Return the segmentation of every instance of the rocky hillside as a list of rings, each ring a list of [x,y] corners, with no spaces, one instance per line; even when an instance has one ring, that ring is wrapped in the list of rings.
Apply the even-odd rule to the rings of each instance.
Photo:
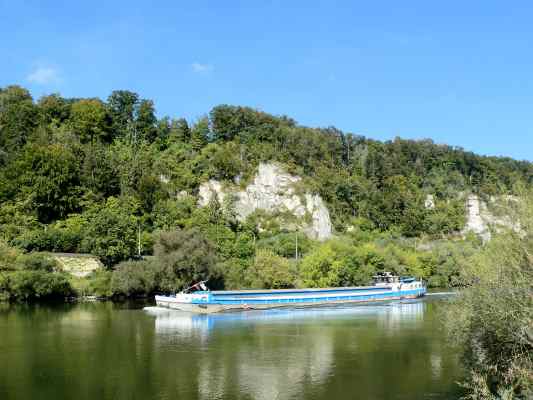
[[[151,255],[160,231],[199,230],[215,248],[220,259],[250,263],[258,243],[275,243],[280,254],[287,256],[298,253],[291,247],[295,236],[287,237],[287,232],[299,231],[306,240],[327,241],[333,233],[338,237],[351,232],[407,238],[443,238],[470,230],[487,237],[486,219],[482,204],[464,196],[471,193],[482,199],[516,194],[515,185],[532,186],[533,166],[530,162],[477,155],[459,148],[426,140],[415,141],[399,139],[383,142],[341,131],[333,127],[315,128],[302,126],[289,117],[272,115],[246,107],[219,105],[194,123],[181,118],[157,117],[153,102],[129,91],[117,90],[106,99],[64,98],[56,94],[34,100],[26,89],[16,86],[0,88],[0,239],[9,245],[27,251],[45,251],[95,254],[109,267],[137,255],[140,236],[142,254]]]
[[[304,191],[298,186],[301,182],[301,177],[288,174],[279,166],[273,163],[260,163],[257,172],[253,180],[244,190],[240,191],[230,185],[226,185],[216,180],[210,180],[200,185],[199,190],[199,206],[206,206],[215,199],[218,203],[234,210],[239,220],[243,221],[249,216],[257,211],[263,211],[267,217],[276,219],[280,224],[282,228],[292,231],[299,230],[305,233],[309,238],[324,241],[332,236],[332,225],[330,219],[329,211],[320,195]]]
[[[462,234],[473,233],[477,235],[485,242],[489,241],[494,233],[506,228],[512,229],[516,231],[520,231],[520,227],[517,223],[512,223],[507,215],[502,215],[496,216],[489,208],[491,205],[496,211],[507,203],[519,201],[514,196],[505,196],[491,197],[488,202],[483,200],[477,194],[472,194],[467,197],[466,203],[467,205],[467,213],[466,224],[462,231]]]

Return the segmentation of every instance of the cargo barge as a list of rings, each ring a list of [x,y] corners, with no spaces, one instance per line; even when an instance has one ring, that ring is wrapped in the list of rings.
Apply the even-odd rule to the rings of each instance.
[[[352,287],[295,289],[211,291],[205,286],[205,282],[201,282],[177,294],[168,296],[155,296],[157,306],[189,312],[202,313],[215,313],[220,312],[279,308],[286,307],[291,308],[342,305],[418,298],[425,295],[426,287],[423,281],[410,277],[399,277],[387,272],[374,276],[373,284],[368,286]]]

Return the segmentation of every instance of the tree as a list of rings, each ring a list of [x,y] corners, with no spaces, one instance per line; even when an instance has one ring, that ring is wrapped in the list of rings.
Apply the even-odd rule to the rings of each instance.
[[[0,90],[0,153],[3,152],[9,153],[19,149],[25,144],[28,137],[38,125],[39,119],[39,115],[37,107],[33,104],[33,100],[29,92],[25,89],[18,86],[9,86]]]
[[[119,262],[130,258],[137,253],[138,219],[136,215],[140,207],[135,200],[130,197],[125,197],[119,198],[109,197],[105,202],[91,206],[83,215],[85,222],[83,224],[85,228],[84,237],[80,245],[81,252],[91,253],[99,257],[107,266],[111,266]]]
[[[16,197],[29,203],[31,208],[36,211],[39,220],[43,222],[49,222],[55,219],[64,217],[78,208],[80,191],[80,167],[78,157],[69,149],[61,145],[55,144],[46,146],[34,145],[27,145],[22,155],[8,168],[8,176],[12,177],[12,181],[15,186]]]
[[[135,122],[137,133],[139,136],[139,140],[143,139],[151,143],[152,143],[156,140],[158,131],[156,126],[157,122],[153,101],[142,99],[139,103],[135,111],[136,118]]]
[[[71,108],[71,114],[70,119],[73,128],[82,143],[88,143],[92,144],[96,141],[109,141],[111,136],[110,133],[110,120],[104,103],[97,99],[86,99],[84,100],[80,100],[74,103]]]
[[[89,147],[83,147],[84,154],[83,157],[83,163],[81,169],[81,177],[83,185],[92,191],[95,195],[105,197],[116,196],[120,194],[120,176],[118,172],[119,168],[114,162],[114,155],[109,147],[102,143],[97,143]]]
[[[176,291],[196,282],[203,280],[210,280],[210,287],[216,287],[219,283],[220,276],[217,266],[217,261],[213,245],[196,229],[188,229],[168,232],[161,232],[158,236],[154,248],[155,261],[160,279],[160,285],[163,290],[172,291]]]
[[[139,100],[138,94],[127,90],[118,90],[112,92],[110,96],[108,97],[107,102],[113,121],[113,130],[118,137],[126,135],[130,125],[134,119],[134,113]]]
[[[53,94],[41,97],[38,102],[38,106],[41,114],[42,120],[45,124],[50,124],[59,125],[67,121],[70,115],[70,111],[71,105],[68,101],[63,98],[58,94]]]
[[[236,176],[240,174],[243,168],[243,164],[240,158],[240,150],[239,145],[233,142],[219,144],[211,143],[203,148],[200,157],[198,157],[196,161],[200,170],[205,170],[209,178],[233,180]]]
[[[193,149],[197,151],[201,150],[208,142],[209,132],[209,122],[207,118],[208,117],[204,117],[195,124],[191,130],[191,144]]]
[[[283,258],[268,250],[258,250],[256,254],[253,262],[248,268],[246,272],[246,278],[250,287],[254,288],[277,289],[294,287],[296,272],[287,259]]]
[[[191,137],[191,132],[187,122],[184,118],[179,119],[171,121],[170,132],[170,139],[172,142],[177,141],[184,142],[188,142]]]
[[[210,118],[213,129],[213,141],[229,141],[238,136],[243,137],[244,141],[259,139],[271,140],[272,133],[277,126],[284,125],[292,125],[294,122],[285,118],[277,118],[266,113],[255,110],[249,107],[242,107],[226,105],[220,105],[213,108],[210,113]]]
[[[383,256],[375,245],[371,243],[367,243],[360,246],[355,246],[348,242],[333,239],[316,248],[304,257],[300,265],[300,276],[302,283],[305,287],[325,287],[348,286],[368,284],[374,274],[378,270],[383,270],[385,263]]]
[[[463,284],[469,287],[460,292],[448,309],[446,321],[454,344],[461,350],[467,374],[464,384],[469,399],[528,399],[533,397],[533,361],[532,356],[533,350],[533,190],[521,190],[520,200],[510,200],[507,209],[515,228],[499,234],[492,240],[478,258],[471,260],[463,266],[461,276]]]
[[[114,294],[119,294],[127,296],[140,295],[149,294],[153,292],[157,285],[156,280],[155,270],[149,261],[125,261],[117,265],[117,266],[113,272],[111,282],[111,289]]]

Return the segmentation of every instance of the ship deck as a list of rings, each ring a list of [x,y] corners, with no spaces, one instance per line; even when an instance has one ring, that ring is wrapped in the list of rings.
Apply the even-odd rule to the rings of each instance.
[[[346,287],[317,288],[291,289],[253,289],[239,290],[217,291],[210,291],[204,293],[210,293],[214,295],[262,295],[281,294],[285,295],[290,294],[298,294],[328,292],[338,292],[357,291],[380,290],[391,290],[391,286],[368,286]]]

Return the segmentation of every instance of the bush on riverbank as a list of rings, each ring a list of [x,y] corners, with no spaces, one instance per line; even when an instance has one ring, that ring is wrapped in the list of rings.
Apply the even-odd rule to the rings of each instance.
[[[467,376],[464,385],[468,391],[467,398],[475,400],[487,399],[494,400],[529,399],[533,398],[533,198],[533,191],[529,190],[523,193],[520,201],[510,205],[508,214],[513,216],[514,225],[517,229],[502,233],[495,238],[478,256],[474,261],[467,264],[461,274],[462,281],[468,285],[452,303],[448,311],[446,320],[454,343],[460,346],[467,372]]]
[[[179,230],[168,232],[160,232],[157,237],[155,245],[154,257],[147,260],[125,261],[117,265],[113,271],[110,283],[110,289],[113,295],[132,296],[147,295],[156,291],[175,292],[192,283],[202,280],[209,280],[211,289],[222,285],[222,278],[213,245],[201,232],[195,229],[189,230]]]
[[[126,261],[119,264],[113,272],[110,284],[111,292],[115,295],[123,295],[129,297],[143,295],[152,293],[157,287],[156,277],[157,275],[153,263],[146,261]]]
[[[50,273],[43,271],[19,270],[21,271],[4,272],[0,272],[0,300],[18,301],[22,301],[42,299],[63,299],[74,294],[67,275],[59,273]]]
[[[74,293],[68,275],[58,272],[58,265],[56,261],[44,254],[34,253],[23,253],[19,250],[8,245],[0,240],[0,300],[9,301],[21,301],[41,299],[63,298],[70,296]]]

